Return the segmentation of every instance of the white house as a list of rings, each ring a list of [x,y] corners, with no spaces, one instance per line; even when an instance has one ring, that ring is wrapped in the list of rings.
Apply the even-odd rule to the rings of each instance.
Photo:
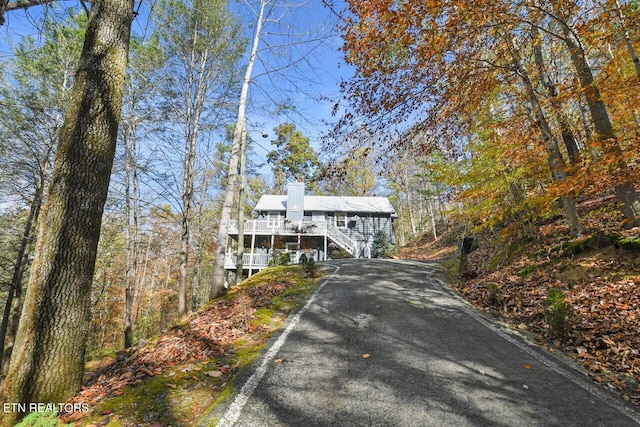
[[[385,197],[321,196],[311,196],[305,195],[304,183],[290,183],[287,189],[287,195],[263,195],[255,207],[257,218],[244,222],[244,241],[243,272],[249,275],[268,266],[270,260],[282,252],[290,252],[292,262],[296,262],[302,254],[317,261],[330,259],[334,256],[348,255],[357,258],[370,256],[374,235],[381,229],[393,240],[393,222],[397,215],[389,200]],[[236,271],[238,226],[237,221],[231,221],[225,266],[229,270]]]

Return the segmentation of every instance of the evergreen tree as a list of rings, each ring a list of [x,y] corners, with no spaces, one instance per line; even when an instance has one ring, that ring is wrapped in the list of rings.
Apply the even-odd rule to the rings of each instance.
[[[306,189],[312,190],[316,190],[315,177],[319,163],[317,154],[309,142],[309,139],[296,129],[295,125],[290,123],[285,123],[273,128],[277,136],[272,143],[277,148],[268,153],[267,160],[272,165],[274,174],[274,192],[278,194],[285,194],[287,180],[293,180],[305,183]]]
[[[394,248],[389,236],[384,230],[379,230],[374,236],[372,252],[372,256],[375,258],[390,258],[393,254]]]

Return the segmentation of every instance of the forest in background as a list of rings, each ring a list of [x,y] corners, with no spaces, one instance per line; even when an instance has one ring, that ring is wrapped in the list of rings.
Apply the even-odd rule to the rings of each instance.
[[[433,232],[401,251],[401,256],[422,260],[451,255],[449,244],[458,243],[456,262],[448,261],[454,288],[467,300],[554,351],[559,349],[582,365],[592,379],[638,405],[640,388],[637,285],[640,272],[637,255],[640,248],[638,187],[640,151],[639,115],[640,61],[637,54],[639,5],[637,1],[602,0],[584,1],[353,1],[349,1],[340,21],[346,61],[358,69],[355,78],[343,83],[344,100],[336,108],[348,109],[331,133],[337,142],[341,137],[360,150],[374,147],[385,152],[378,162],[392,166],[397,159],[408,159],[416,172],[406,174],[417,193],[401,192],[399,229],[410,230],[417,224]],[[445,214],[430,225],[414,201],[432,197],[446,201]],[[472,236],[475,242],[464,248],[463,238]],[[437,243],[437,230],[445,235]]]
[[[488,1],[451,2],[419,1],[350,1],[326,5],[334,11],[346,61],[357,70],[354,77],[342,83],[343,97],[335,102],[336,125],[326,137],[322,149],[314,149],[288,113],[269,134],[274,148],[263,162],[258,158],[248,165],[246,216],[261,194],[280,191],[287,180],[302,180],[317,194],[388,195],[398,213],[395,239],[401,246],[425,234],[437,240],[442,230],[455,230],[455,239],[479,230],[529,236],[541,220],[562,219],[561,235],[578,236],[606,227],[609,232],[639,226],[640,206],[638,194],[640,62],[636,53],[640,13],[638,2],[611,0],[577,1]],[[209,299],[218,226],[228,172],[238,100],[249,35],[242,31],[243,21],[222,1],[177,2],[165,0],[153,3],[145,36],[132,36],[114,168],[104,213],[91,290],[91,323],[86,346],[89,358],[122,348],[154,335],[181,319],[180,303],[195,311]],[[14,56],[2,62],[0,101],[6,116],[0,125],[0,202],[0,282],[4,303],[4,348],[12,348],[35,245],[35,232],[50,181],[53,162],[84,40],[87,17],[83,10],[55,8],[37,21],[38,36],[25,37],[14,46]],[[578,210],[580,202],[609,196],[602,210]],[[284,98],[275,110],[296,110]],[[1,364],[6,375],[8,358]]]

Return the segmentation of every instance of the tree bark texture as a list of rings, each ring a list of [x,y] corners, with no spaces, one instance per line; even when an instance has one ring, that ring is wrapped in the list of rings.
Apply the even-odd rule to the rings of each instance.
[[[138,215],[139,205],[138,201],[137,154],[136,130],[137,126],[133,113],[131,113],[123,130],[123,140],[125,148],[125,216],[126,220],[125,233],[125,301],[124,324],[124,348],[127,349],[133,346],[133,309],[138,273],[138,261],[139,239]],[[136,101],[132,99],[129,106],[129,112],[135,111]]]
[[[243,274],[244,241],[244,216],[246,180],[245,176],[246,162],[246,120],[243,124],[243,128],[239,156],[239,171],[238,206],[238,231],[236,272],[235,285],[241,285]]]
[[[547,152],[548,160],[554,182],[561,182],[566,180],[565,166],[557,145],[554,141],[552,132],[541,106],[530,78],[526,70],[522,64],[520,56],[511,39],[508,37],[508,43],[514,66],[518,72],[525,87],[530,104],[535,116],[535,120],[540,130],[543,143]],[[564,211],[565,217],[570,225],[570,233],[573,235],[579,235],[585,232],[585,229],[581,222],[577,212],[574,199],[567,195],[561,195],[560,198]]]
[[[581,154],[576,139],[566,115],[563,111],[561,102],[558,99],[558,91],[556,86],[549,76],[547,69],[544,62],[542,51],[542,46],[538,37],[538,30],[534,27],[532,31],[535,42],[533,47],[535,60],[541,80],[554,111],[556,117],[560,126],[561,133],[563,142],[567,151],[570,163],[577,166],[581,161]]]
[[[16,257],[16,261],[0,329],[0,352],[4,351],[0,360],[0,370],[2,377],[6,376],[10,359],[14,345],[22,307],[23,283],[23,277],[28,263],[28,259],[33,239],[33,230],[38,221],[42,203],[42,194],[44,190],[44,176],[36,189],[25,228]]]
[[[133,0],[93,0],[83,49],[57,151],[51,183],[42,213],[34,260],[20,324],[8,374],[1,393],[5,402],[63,402],[74,395],[81,387],[84,364],[85,344],[89,327],[91,287],[103,210],[109,184],[119,125],[133,11]],[[2,426],[10,426],[25,414],[5,413],[2,422]]]
[[[253,68],[257,55],[258,47],[261,37],[264,13],[266,5],[266,0],[261,0],[259,12],[256,21],[256,25],[249,62],[246,69],[241,90],[237,121],[235,128],[229,163],[228,175],[228,179],[223,202],[216,244],[215,256],[213,274],[213,281],[210,294],[210,299],[223,295],[226,289],[224,285],[225,279],[225,254],[232,208],[237,186],[238,165],[239,161],[239,154],[245,119],[247,96]]]
[[[638,81],[640,84],[640,59],[637,54],[634,47],[629,31],[627,27],[625,18],[619,0],[615,0],[615,6],[619,21],[622,28],[627,49],[634,65],[635,70]]]

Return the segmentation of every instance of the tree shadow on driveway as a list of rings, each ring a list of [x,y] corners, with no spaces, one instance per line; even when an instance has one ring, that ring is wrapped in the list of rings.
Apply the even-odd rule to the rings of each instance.
[[[301,426],[462,426],[637,425],[637,421],[625,415],[621,409],[640,419],[636,412],[613,395],[602,398],[583,386],[577,373],[572,379],[553,370],[559,361],[546,364],[530,352],[525,351],[468,312],[469,307],[446,289],[434,275],[433,264],[411,267],[398,262],[350,260],[337,263],[341,268],[318,293],[315,300],[292,331],[244,408],[236,425]]]

